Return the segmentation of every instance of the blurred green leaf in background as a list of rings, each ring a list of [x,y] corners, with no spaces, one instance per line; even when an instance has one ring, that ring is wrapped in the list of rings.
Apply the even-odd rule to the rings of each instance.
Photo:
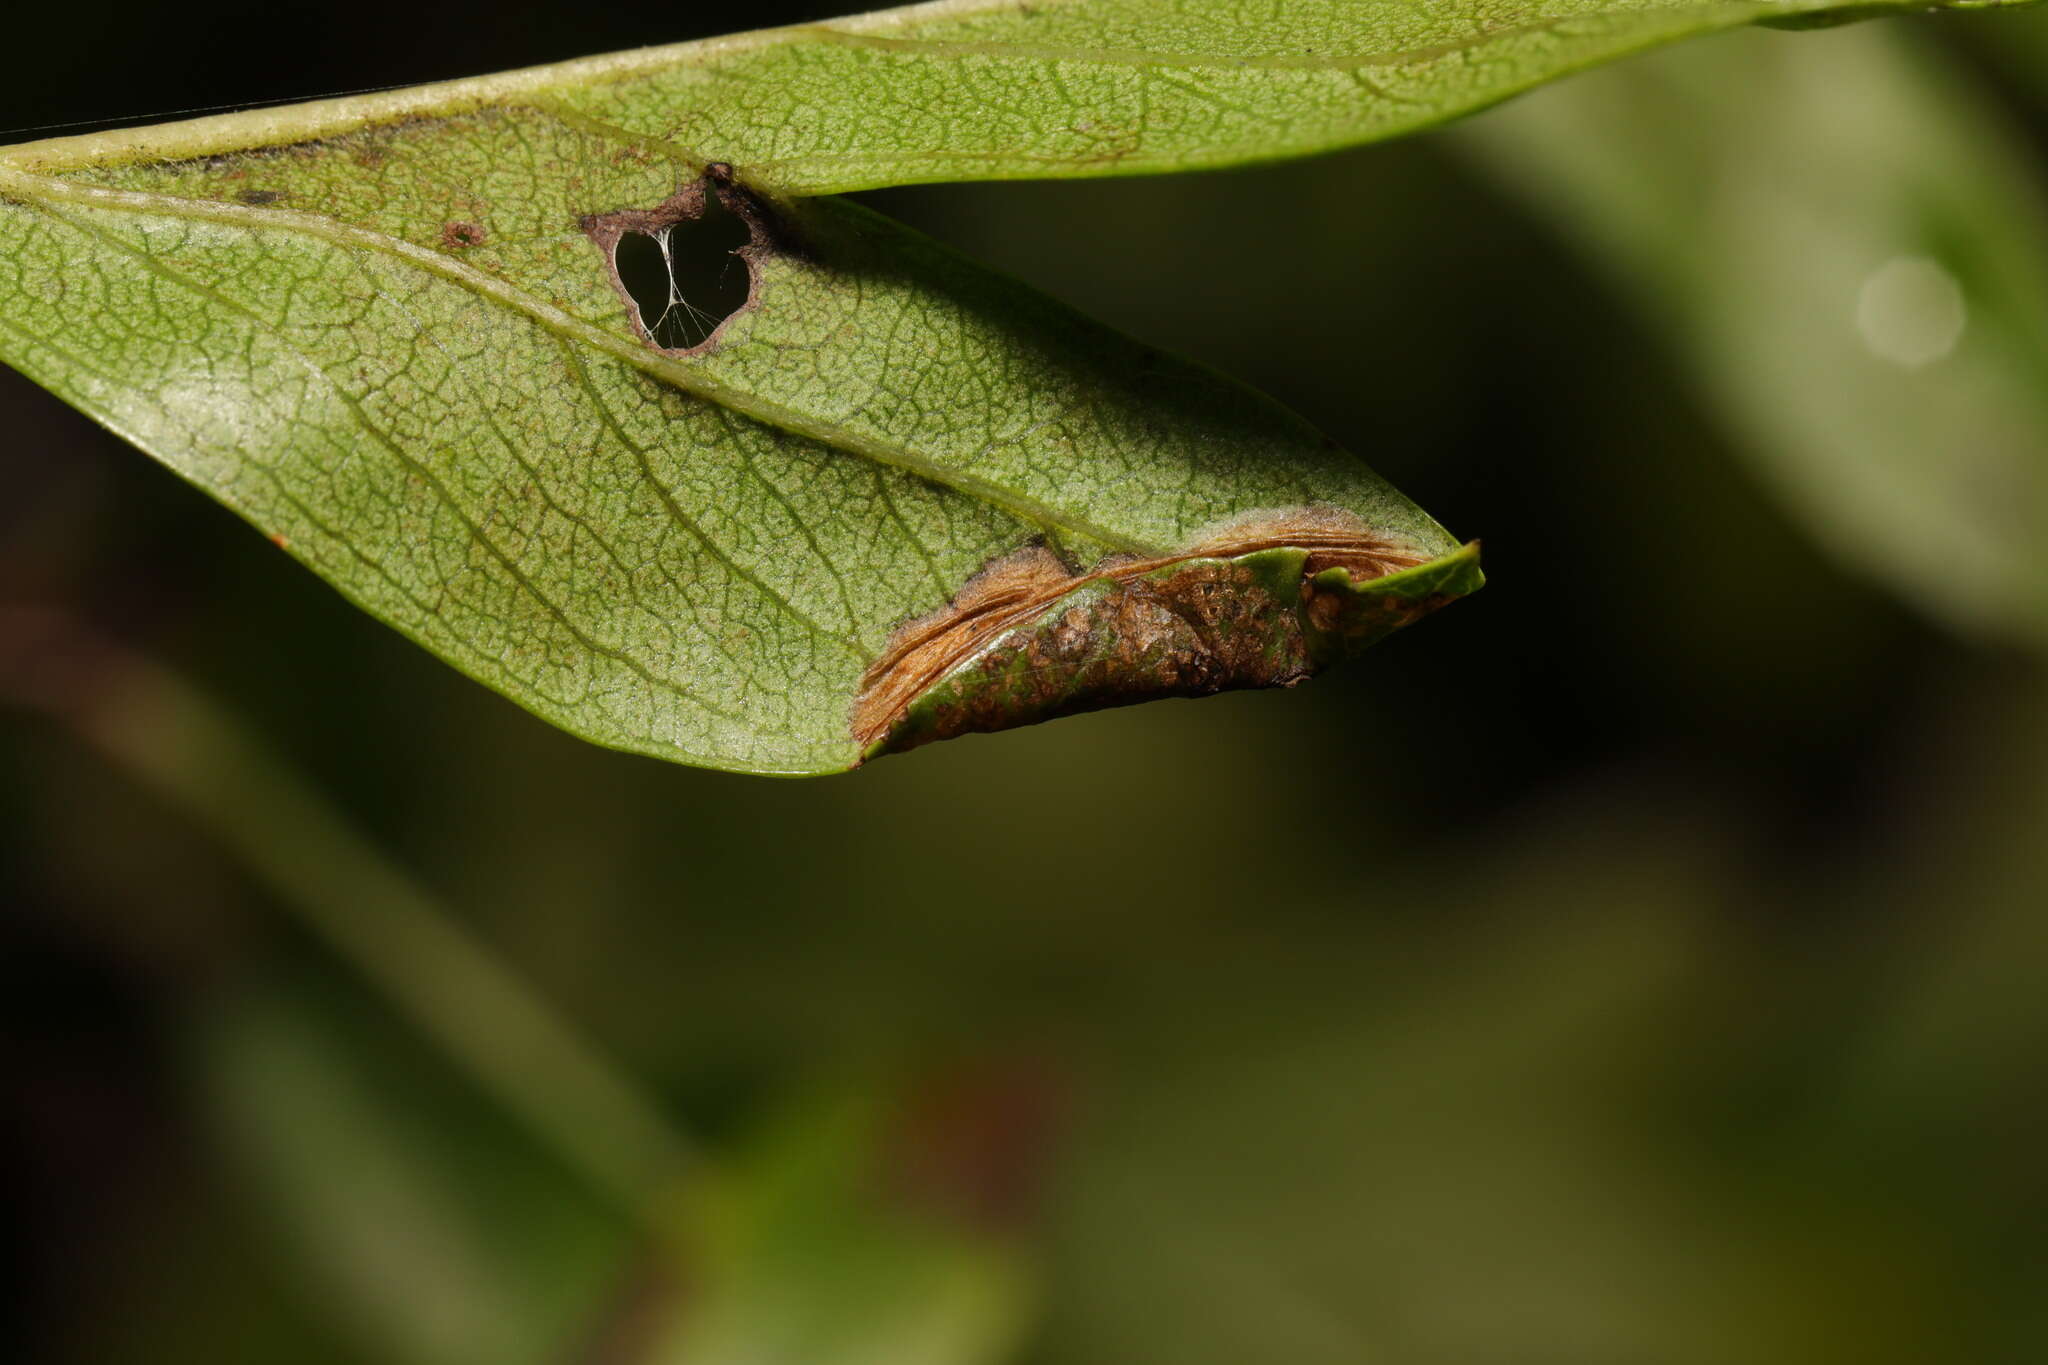
[[[1752,35],[1603,72],[1532,99],[1464,131],[1487,163],[1585,245],[1590,263],[1641,293],[1646,324],[1664,330],[1761,474],[1833,553],[1957,626],[2037,646],[2048,639],[2048,472],[2041,459],[2048,387],[2048,197],[2019,135],[1965,78],[1890,26],[1868,25],[1814,47]]]
[[[763,783],[588,747],[467,682],[281,560],[230,515],[26,382],[1,375],[0,900],[5,902],[9,1168],[22,1218],[18,1356],[49,1362],[1032,1362],[2034,1362],[2048,1349],[2048,917],[2048,680],[2041,672],[2041,191],[2048,158],[2048,17],[2037,11],[1711,38],[1564,82],[1437,134],[1229,175],[889,189],[867,204],[1116,328],[1268,390],[1446,520],[1488,534],[1489,590],[1308,689],[1112,711],[945,746],[829,784]],[[735,28],[723,12],[398,7],[287,12],[251,5],[211,19],[112,9],[19,65],[0,128],[447,76]]]

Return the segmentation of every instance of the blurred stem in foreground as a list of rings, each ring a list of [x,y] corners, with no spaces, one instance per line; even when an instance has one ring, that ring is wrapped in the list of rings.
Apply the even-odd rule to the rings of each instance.
[[[669,1215],[676,1188],[694,1154],[653,1102],[403,872],[349,825],[345,818],[219,707],[171,672],[63,615],[33,608],[0,608],[0,700],[50,714],[214,836],[314,934],[365,974],[400,1010],[569,1164],[659,1239],[672,1238],[679,1223]]]

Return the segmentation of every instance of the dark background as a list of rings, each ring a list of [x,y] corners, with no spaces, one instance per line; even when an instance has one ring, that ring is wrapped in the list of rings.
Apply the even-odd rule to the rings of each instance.
[[[951,1220],[1004,1251],[1031,1296],[1022,1335],[884,1360],[2031,1361],[2048,1349],[2048,926],[2048,692],[2036,657],[1949,631],[1840,569],[1755,481],[1667,339],[1438,134],[1301,164],[1186,179],[920,188],[865,199],[1143,338],[1216,364],[1294,405],[1487,554],[1488,588],[1303,690],[1147,706],[940,746],[839,778],[791,783],[678,768],[591,748],[547,727],[354,610],[226,511],[11,372],[0,372],[0,601],[50,607],[180,675],[268,746],[642,1085],[701,1149],[740,1165],[777,1131],[826,1150],[838,1129],[800,1117],[837,1104],[952,1114],[911,1147]],[[20,1358],[57,1361],[591,1360],[643,1297],[688,1306],[603,1202],[183,811],[37,712],[0,710],[0,879],[8,1179],[18,1220]],[[452,77],[831,13],[819,8],[378,4],[100,7],[14,20],[0,129]],[[474,1211],[546,1308],[489,1348],[448,1305],[428,1213],[350,1222],[395,1189]],[[1904,26],[1981,85],[2038,147],[2043,108],[1995,46],[2039,16]],[[1731,550],[1795,587],[1760,593]]]

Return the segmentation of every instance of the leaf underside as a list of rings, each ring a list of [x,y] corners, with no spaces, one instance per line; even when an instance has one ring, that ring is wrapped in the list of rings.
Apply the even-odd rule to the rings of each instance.
[[[1296,3],[1252,16],[1235,4],[1078,0],[1065,4],[949,3],[374,96],[0,150],[0,356],[256,523],[352,599],[522,705],[593,741],[686,762],[761,772],[829,772],[918,740],[1156,695],[1292,681],[1479,582],[1471,553],[1366,468],[1270,401],[1195,365],[1129,341],[854,204],[806,196],[921,180],[1170,171],[1300,154],[1434,124],[1570,70],[1690,33],[1827,11],[1820,3]],[[747,303],[706,341],[685,349],[637,304],[612,262],[622,239],[686,226],[712,204],[745,220]],[[1000,619],[977,606],[994,569],[1035,564]],[[887,663],[915,658],[915,687]]]

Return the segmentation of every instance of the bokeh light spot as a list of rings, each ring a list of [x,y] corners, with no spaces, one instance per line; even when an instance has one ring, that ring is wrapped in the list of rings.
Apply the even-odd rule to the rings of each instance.
[[[1866,277],[1858,292],[1854,323],[1871,353],[1906,368],[1919,368],[1944,358],[1955,348],[1967,325],[1967,307],[1961,287],[1953,275],[1935,260],[1917,256],[1896,256]]]

